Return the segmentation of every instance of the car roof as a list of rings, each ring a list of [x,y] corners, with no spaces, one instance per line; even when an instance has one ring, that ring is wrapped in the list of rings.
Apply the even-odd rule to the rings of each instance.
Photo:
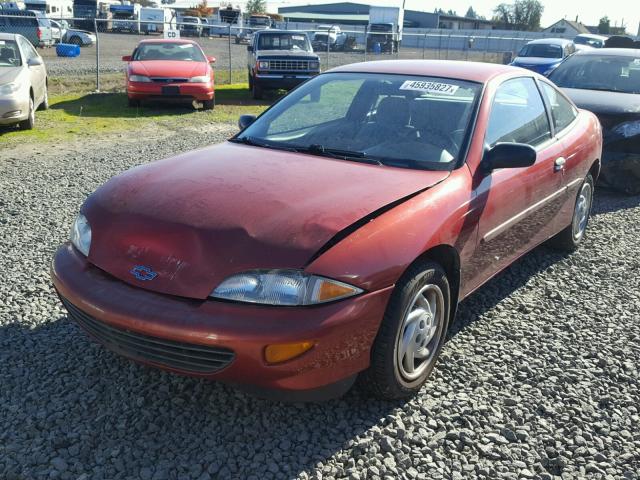
[[[196,44],[197,46],[197,42],[194,41],[189,39],[165,39],[159,38],[161,39],[148,39],[142,40],[138,43],[141,44],[161,44],[166,43],[187,44]]]
[[[265,30],[261,30],[254,32],[257,34],[281,34],[285,33],[300,34],[304,34],[308,33],[306,31],[296,30],[273,29],[272,29],[269,29]]]
[[[383,60],[357,63],[333,68],[328,72],[343,72],[376,73],[409,75],[451,78],[476,82],[485,83],[497,76],[503,75],[524,73],[531,76],[532,72],[505,65],[477,62],[442,60]]]
[[[640,49],[626,48],[597,48],[599,49],[594,49],[582,50],[578,51],[573,55],[586,56],[584,55],[599,56],[621,56],[636,57],[640,57]]]
[[[532,44],[547,44],[558,45],[563,46],[574,42],[571,40],[560,38],[542,38],[544,39],[539,39],[528,42],[527,45]]]
[[[9,33],[0,33],[0,40],[13,40],[15,41],[18,35],[19,34]]]
[[[593,34],[587,34],[583,33],[582,34],[578,34],[575,38],[581,37],[582,38],[602,39],[606,40],[608,37],[603,35]]]

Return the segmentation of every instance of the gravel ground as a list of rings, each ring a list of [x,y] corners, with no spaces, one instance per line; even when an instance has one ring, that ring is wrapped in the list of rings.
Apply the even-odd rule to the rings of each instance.
[[[124,71],[124,64],[120,58],[125,55],[130,55],[140,40],[154,38],[144,35],[100,33],[100,73],[110,73]],[[96,62],[96,50],[95,46],[81,48],[81,56],[74,58],[56,57],[55,48],[40,50],[45,62],[50,76],[67,76],[95,74]],[[217,60],[216,65],[218,70],[227,71],[231,60],[231,69],[244,72],[247,68],[247,53],[245,44],[235,44],[232,40],[230,53],[227,37],[195,38],[206,54],[215,56]],[[444,50],[425,50],[424,58],[461,60],[466,59],[481,61],[501,61],[502,55],[495,53],[450,51]],[[342,52],[330,52],[328,63],[325,51],[319,53],[323,70],[329,67],[364,61],[365,57],[363,52],[346,53]],[[423,59],[423,49],[408,48],[402,48],[397,58],[408,59]],[[365,60],[374,60],[396,58],[396,55],[376,55],[368,54]]]
[[[50,285],[48,267],[56,246],[66,239],[71,222],[85,196],[111,176],[131,166],[226,137],[231,129],[214,134],[193,132],[162,138],[158,135],[137,144],[97,140],[90,148],[80,142],[56,150],[43,146],[0,147],[0,431],[0,479],[229,479],[331,478],[372,479],[562,478],[639,479],[640,466],[640,381],[640,278],[640,199],[598,193],[588,239],[580,251],[567,257],[542,247],[525,257],[463,303],[436,371],[419,396],[408,402],[388,403],[365,398],[358,390],[327,404],[287,405],[255,399],[226,386],[164,373],[128,362],[94,343],[66,317]]]

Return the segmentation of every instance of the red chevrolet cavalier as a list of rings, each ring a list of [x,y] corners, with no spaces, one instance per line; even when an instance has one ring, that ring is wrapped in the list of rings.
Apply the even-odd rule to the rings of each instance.
[[[258,118],[242,116],[240,133],[227,142],[132,169],[110,180],[87,199],[72,229],[71,240],[56,252],[52,272],[53,282],[71,317],[104,346],[131,359],[176,372],[228,382],[291,399],[324,398],[341,394],[359,377],[363,386],[382,398],[396,398],[414,394],[432,371],[459,301],[535,246],[548,240],[562,248],[574,250],[585,237],[602,148],[601,129],[593,114],[577,109],[551,82],[532,72],[512,67],[465,62],[389,61],[348,65],[320,75],[290,93]]]
[[[150,100],[199,102],[205,110],[212,110],[215,104],[214,81],[214,72],[211,64],[215,62],[215,57],[206,56],[199,45],[195,42],[190,40],[181,40],[154,39],[141,41],[136,47],[132,55],[122,57],[122,60],[128,62],[126,73],[127,91],[129,106],[138,106],[141,100]]]

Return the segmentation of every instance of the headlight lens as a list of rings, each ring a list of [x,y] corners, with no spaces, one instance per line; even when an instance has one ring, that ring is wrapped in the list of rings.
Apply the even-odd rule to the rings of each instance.
[[[210,79],[210,77],[206,75],[202,76],[199,76],[191,77],[190,80],[191,83],[209,83]]]
[[[138,82],[147,83],[151,82],[150,78],[146,76],[140,75],[135,75],[135,74],[129,76],[129,81],[134,82]]]
[[[313,61],[309,62],[309,68],[313,70],[318,69],[319,69],[320,63],[316,61]]]
[[[259,61],[258,64],[258,68],[261,69],[269,69],[269,62],[267,61]]]
[[[234,275],[224,280],[210,295],[213,298],[259,304],[290,306],[312,305],[324,303],[349,297],[362,293],[363,290],[344,283],[322,277],[309,274],[299,270],[258,270]]]
[[[0,88],[0,95],[7,95],[11,94],[15,92],[19,89],[19,84],[17,83],[7,83],[9,84],[1,85]]]
[[[86,218],[83,214],[79,214],[76,219],[72,227],[70,238],[73,245],[82,253],[86,256],[88,256],[91,243],[91,228]]]

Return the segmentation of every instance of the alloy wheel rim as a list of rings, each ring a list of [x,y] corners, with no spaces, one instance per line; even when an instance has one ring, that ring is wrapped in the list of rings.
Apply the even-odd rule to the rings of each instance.
[[[576,204],[573,221],[573,235],[575,240],[580,240],[585,233],[591,208],[592,196],[592,188],[589,183],[585,183],[582,187],[577,199]]]
[[[406,380],[411,381],[415,380],[423,374],[434,358],[438,347],[443,323],[444,305],[444,299],[441,289],[436,285],[430,284],[423,287],[415,294],[406,311],[398,338],[396,347],[398,368],[400,373]]]

